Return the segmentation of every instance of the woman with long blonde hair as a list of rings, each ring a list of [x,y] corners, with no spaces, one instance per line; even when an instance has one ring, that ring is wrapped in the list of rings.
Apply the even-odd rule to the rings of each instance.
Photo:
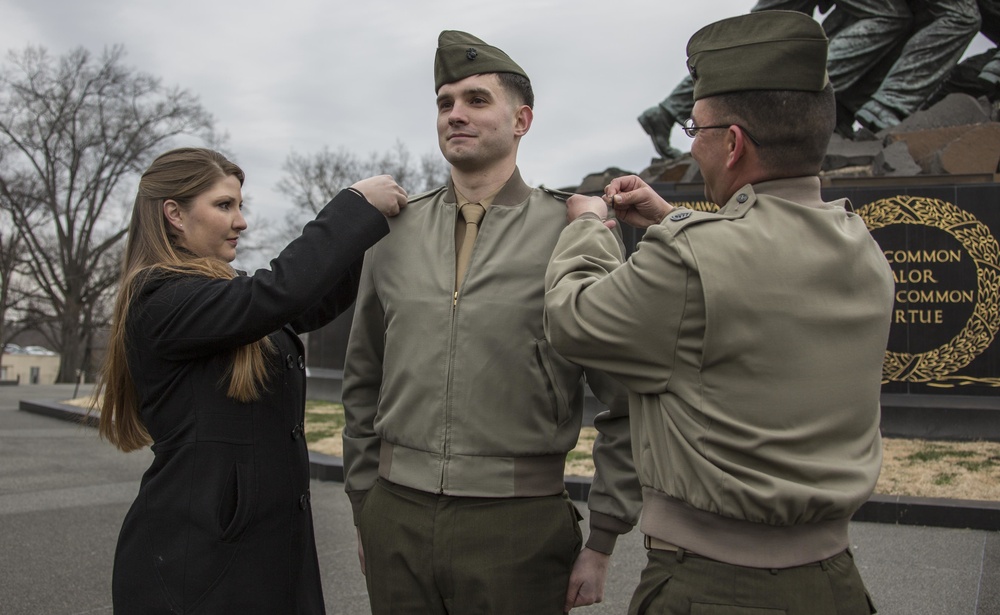
[[[390,230],[384,217],[398,214],[407,194],[387,175],[365,179],[340,192],[266,268],[247,277],[231,269],[240,235],[247,225],[241,211],[244,171],[217,152],[185,147],[160,155],[142,175],[132,214],[108,352],[99,386],[100,434],[124,452],[150,445],[155,456],[120,532],[112,577],[115,613],[324,613],[309,499],[308,455],[303,432],[305,381],[302,343],[296,334],[325,325],[355,300],[364,252]]]

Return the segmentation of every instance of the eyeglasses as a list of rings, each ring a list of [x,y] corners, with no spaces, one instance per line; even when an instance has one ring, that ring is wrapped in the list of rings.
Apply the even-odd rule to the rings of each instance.
[[[739,124],[731,123],[722,125],[700,126],[695,125],[693,119],[690,118],[682,124],[682,129],[688,137],[694,138],[700,130],[715,129],[727,129],[733,126],[738,127],[749,139],[755,146],[760,147],[760,142],[755,138],[751,134],[748,130]]]

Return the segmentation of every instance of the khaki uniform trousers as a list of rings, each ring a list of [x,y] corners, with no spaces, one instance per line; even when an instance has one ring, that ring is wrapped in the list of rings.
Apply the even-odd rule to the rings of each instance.
[[[562,614],[572,565],[582,545],[581,516],[565,493],[546,497],[506,498],[450,497],[407,488],[380,478],[365,499],[358,523],[366,562],[366,581],[373,615],[535,615]]]
[[[689,554],[682,549],[676,551],[652,549],[648,551],[648,561],[632,598],[628,611],[629,615],[867,615],[876,612],[849,550],[820,562],[784,569],[762,569],[737,566]]]

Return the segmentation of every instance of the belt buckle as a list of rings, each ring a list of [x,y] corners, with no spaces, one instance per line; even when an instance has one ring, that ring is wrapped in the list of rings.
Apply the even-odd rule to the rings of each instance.
[[[663,540],[648,535],[644,535],[644,545],[647,550],[657,550],[675,552],[679,550],[678,546]]]

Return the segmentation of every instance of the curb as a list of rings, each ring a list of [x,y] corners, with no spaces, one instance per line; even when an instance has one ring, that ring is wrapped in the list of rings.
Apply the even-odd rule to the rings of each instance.
[[[1000,501],[961,500],[941,498],[926,498],[873,494],[852,517],[852,521],[994,531],[1000,531]],[[86,413],[85,409],[56,402],[20,400],[19,410],[93,427],[97,427],[97,417]],[[344,478],[343,460],[338,457],[309,451],[310,478],[324,481],[343,482]],[[588,477],[566,476],[565,480],[566,490],[573,501],[585,502],[589,495],[592,480]]]
[[[50,417],[69,422],[77,423],[84,426],[97,428],[99,420],[98,416],[89,414],[86,409],[64,404],[58,402],[21,400],[19,403],[19,410]]]

